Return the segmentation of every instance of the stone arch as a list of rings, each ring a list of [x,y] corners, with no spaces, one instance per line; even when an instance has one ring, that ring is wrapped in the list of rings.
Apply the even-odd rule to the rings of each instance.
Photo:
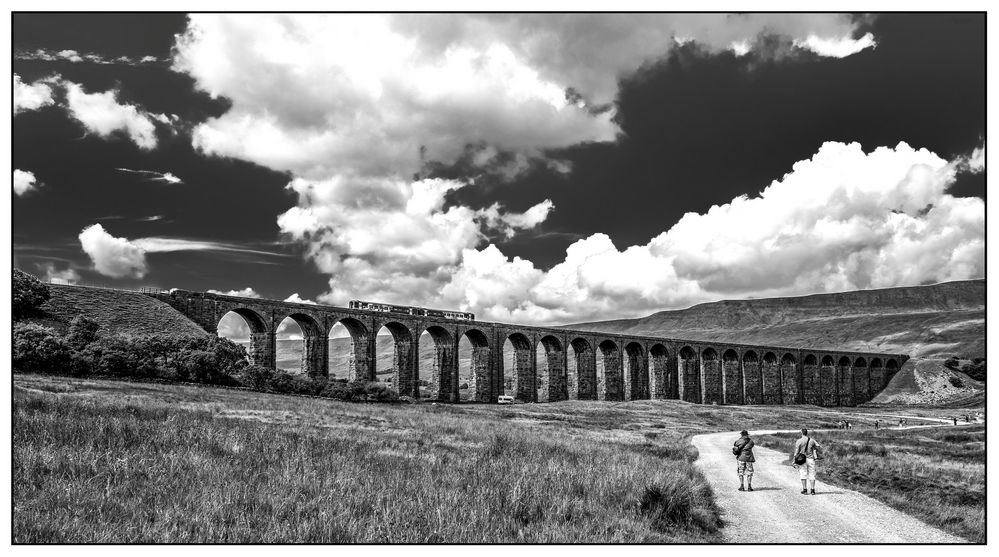
[[[615,342],[609,339],[605,339],[597,345],[601,355],[601,362],[602,366],[598,366],[598,394],[601,400],[611,400],[616,401],[623,400],[622,354]],[[603,368],[603,374],[599,373],[601,367]]]
[[[597,400],[596,354],[593,348],[585,338],[577,337],[569,343],[573,353],[570,360],[574,365],[577,379],[577,399],[582,400]]]
[[[817,385],[818,389],[818,396],[820,404],[824,406],[837,406],[839,403],[838,397],[837,372],[834,358],[827,354],[821,358]]]
[[[690,346],[683,346],[678,353],[678,385],[681,399],[688,402],[701,403],[701,389],[699,364],[697,354]]]
[[[554,402],[568,399],[568,388],[566,375],[565,354],[561,341],[552,335],[545,335],[538,342],[538,346],[543,349],[543,357],[538,366],[538,375],[543,376],[543,381],[539,381],[539,386],[543,385],[544,392],[538,392],[538,401]]]
[[[429,370],[420,374],[425,377],[430,397],[444,402],[458,402],[459,400],[456,340],[450,331],[438,325],[432,325],[425,328],[424,332],[429,336],[434,348],[432,362]],[[423,331],[420,336],[423,338]]]
[[[721,364],[716,350],[711,347],[707,347],[701,353],[702,400],[704,404],[723,404],[723,384]]]
[[[298,325],[302,333],[302,341],[300,371],[312,377],[328,377],[328,361],[327,357],[328,343],[328,338],[325,334],[325,328],[311,315],[300,312],[292,312],[280,319],[275,319],[276,324],[290,318]]]
[[[405,324],[395,321],[390,321],[375,325],[375,334],[384,327],[388,330],[393,338],[393,349],[390,366],[391,372],[391,383],[401,396],[418,397],[418,388],[415,363],[417,354],[416,349],[417,344],[411,331]],[[376,360],[375,365],[371,366],[374,375],[373,379],[377,379],[378,365]]]
[[[870,396],[872,400],[884,387],[886,383],[885,378],[885,373],[883,361],[879,358],[876,357],[871,360],[869,368],[870,372]]]
[[[625,400],[641,400],[650,398],[649,389],[649,369],[644,347],[638,342],[632,341],[625,344],[625,355],[627,360],[626,369]]]
[[[503,393],[512,396],[524,402],[535,402],[537,394],[535,387],[535,356],[531,341],[526,335],[520,332],[513,332],[507,336],[504,342],[504,350],[506,342],[509,342],[512,348],[512,368],[508,377],[504,369]]]
[[[738,353],[732,348],[725,350],[722,356],[722,366],[724,385],[724,400],[725,404],[744,404],[743,387],[743,376],[740,359]]]
[[[272,369],[276,369],[276,350],[274,333],[269,324],[258,312],[249,307],[235,306],[226,310],[215,325],[215,330],[218,331],[218,324],[222,322],[230,312],[241,318],[249,330],[247,352],[250,363]]]
[[[799,395],[799,383],[800,375],[798,371],[797,360],[793,354],[789,353],[785,353],[781,358],[780,368],[781,372],[782,398],[784,404],[797,404],[800,402]]]
[[[347,380],[371,380],[374,376],[372,353],[372,337],[366,326],[360,321],[352,317],[344,317],[332,320],[325,335],[328,344],[327,371],[331,367],[329,361],[343,356],[338,352],[344,352],[346,357]],[[340,343],[330,338],[337,324],[343,326],[350,338],[349,346],[343,351],[336,349]]]
[[[490,348],[488,336],[479,329],[472,328],[467,330],[458,338],[467,338],[471,343],[469,393],[469,399],[478,402],[492,402],[490,375]]]
[[[783,392],[781,366],[777,356],[773,351],[767,351],[763,357],[761,367],[761,373],[763,397],[763,403],[769,405],[777,405],[783,403]]]
[[[870,371],[868,361],[863,357],[857,357],[853,363],[854,395],[855,404],[861,404],[869,401],[871,397],[870,392]]]
[[[846,356],[842,356],[837,363],[836,373],[837,377],[839,404],[843,406],[851,406],[855,405],[853,393],[853,373],[850,358]]]
[[[884,380],[884,384],[881,388],[885,388],[899,370],[899,364],[895,359],[891,358],[886,361],[885,365]]]
[[[758,355],[754,350],[749,350],[744,353],[742,360],[744,391],[744,403],[748,405],[763,404],[762,373]]]
[[[670,368],[669,352],[665,346],[660,343],[656,343],[649,349],[649,364],[651,381],[650,392],[651,397],[655,399],[677,399],[676,379],[676,375]]]

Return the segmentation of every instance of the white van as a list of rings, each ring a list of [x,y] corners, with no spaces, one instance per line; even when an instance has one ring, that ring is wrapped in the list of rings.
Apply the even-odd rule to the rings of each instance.
[[[497,400],[498,404],[513,404],[515,398],[509,395],[499,395]]]

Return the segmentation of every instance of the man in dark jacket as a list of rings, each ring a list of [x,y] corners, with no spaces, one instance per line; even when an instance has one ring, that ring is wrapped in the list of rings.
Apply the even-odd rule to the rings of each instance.
[[[736,454],[737,466],[737,472],[739,477],[740,483],[739,491],[748,491],[752,492],[753,463],[756,461],[752,450],[754,446],[754,441],[750,439],[748,431],[744,430],[740,432],[741,437],[734,443],[733,453]],[[744,475],[746,479],[746,483],[744,486]]]

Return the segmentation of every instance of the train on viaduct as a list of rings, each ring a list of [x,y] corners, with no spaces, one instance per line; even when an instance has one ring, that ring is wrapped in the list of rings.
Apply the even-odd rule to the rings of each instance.
[[[254,364],[276,368],[276,327],[289,316],[303,331],[302,371],[312,376],[329,376],[329,332],[340,322],[350,334],[349,380],[376,380],[376,334],[385,326],[394,338],[393,381],[401,396],[420,397],[419,379],[431,379],[437,386],[437,401],[459,402],[458,345],[463,336],[471,342],[472,400],[495,403],[499,395],[508,394],[524,402],[557,401],[570,399],[619,401],[645,399],[674,399],[703,404],[809,404],[825,406],[852,406],[869,401],[884,388],[908,356],[903,355],[683,340],[678,338],[616,334],[551,327],[539,327],[268,300],[173,289],[151,293],[214,335],[223,316],[232,311],[242,317],[250,327],[249,357]],[[433,363],[430,370],[420,370],[419,343],[424,332],[434,345]],[[504,373],[515,375],[516,392],[504,393]],[[510,340],[513,370],[504,370],[504,345]]]

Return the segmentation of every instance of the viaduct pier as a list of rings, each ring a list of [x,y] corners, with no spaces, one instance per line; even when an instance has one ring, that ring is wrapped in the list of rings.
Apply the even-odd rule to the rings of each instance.
[[[329,376],[329,333],[336,324],[342,324],[350,334],[349,379],[374,381],[376,377],[376,334],[385,326],[394,338],[393,382],[401,395],[419,398],[419,379],[431,379],[438,387],[437,401],[459,402],[458,346],[463,336],[471,342],[472,400],[494,403],[499,395],[508,394],[526,402],[578,399],[618,401],[646,399],[675,399],[702,404],[811,404],[825,406],[851,406],[869,401],[886,386],[908,355],[683,340],[679,338],[628,335],[422,316],[177,290],[149,294],[173,307],[210,333],[216,334],[220,319],[231,311],[241,316],[251,329],[249,352],[252,363],[276,368],[276,328],[286,317],[295,320],[303,332],[302,371],[312,376]],[[420,369],[419,342],[425,332],[434,346],[431,369]],[[504,370],[504,346],[508,340],[513,347],[512,370]],[[505,392],[504,375],[515,375],[516,392]]]

